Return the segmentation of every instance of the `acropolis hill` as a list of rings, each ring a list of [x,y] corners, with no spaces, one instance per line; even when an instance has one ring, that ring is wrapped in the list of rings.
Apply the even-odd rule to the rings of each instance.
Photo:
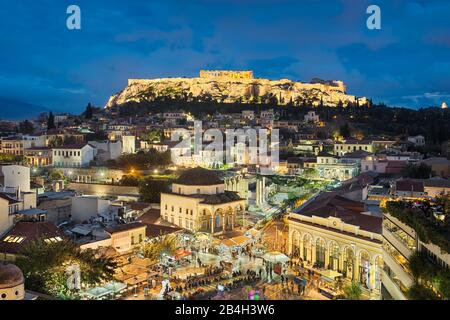
[[[148,79],[129,79],[127,87],[118,93],[110,97],[106,107],[111,107],[133,101],[138,102],[153,101],[157,99],[173,99],[187,101],[215,101],[221,103],[270,103],[282,105],[308,105],[317,106],[321,104],[325,106],[335,107],[341,104],[345,106],[351,104],[365,105],[368,100],[364,97],[357,97],[347,94],[345,84],[341,81],[325,81],[318,79],[314,79],[309,83],[297,82],[287,79],[273,80],[253,78],[253,71],[211,71],[201,70],[198,78],[170,78]]]

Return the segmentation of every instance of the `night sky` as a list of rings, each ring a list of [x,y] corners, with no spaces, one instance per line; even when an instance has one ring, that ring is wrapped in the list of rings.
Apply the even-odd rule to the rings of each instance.
[[[450,0],[398,1],[332,0],[280,1],[258,0],[162,1],[112,0],[105,1],[83,0],[1,0],[0,7],[0,97],[44,106],[56,111],[81,112],[89,101],[98,106],[104,106],[109,96],[125,87],[128,78],[151,78],[175,76],[197,77],[199,69],[253,69],[256,77],[308,81],[314,78],[344,80],[350,94],[372,97],[376,101],[383,101],[392,106],[403,106],[415,108],[439,105],[444,101],[450,102]],[[366,7],[371,4],[380,5],[382,12],[382,30],[368,30],[366,26]],[[66,27],[66,9],[71,3],[81,7],[82,29],[70,31]]]

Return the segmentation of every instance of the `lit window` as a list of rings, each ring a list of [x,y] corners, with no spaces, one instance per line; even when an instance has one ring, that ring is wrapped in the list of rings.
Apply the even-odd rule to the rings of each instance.
[[[19,236],[8,236],[2,241],[6,242],[11,243],[20,243],[26,238]]]

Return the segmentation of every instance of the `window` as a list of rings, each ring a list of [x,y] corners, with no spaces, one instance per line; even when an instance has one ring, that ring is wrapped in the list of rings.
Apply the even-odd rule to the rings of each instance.
[[[168,208],[167,203],[165,206],[165,210],[169,209]]]
[[[198,188],[197,190],[197,194],[200,194],[200,189]]]
[[[132,235],[131,238],[131,244],[134,245],[135,244],[134,239],[134,235]]]
[[[174,212],[174,206],[171,206],[171,211]]]
[[[179,211],[180,215],[182,212],[182,208],[180,206]]]
[[[141,234],[139,234],[139,242],[140,244],[143,240],[143,235]]]
[[[9,243],[21,243],[25,238],[20,236],[16,236],[10,235],[12,236],[8,236],[2,241]]]

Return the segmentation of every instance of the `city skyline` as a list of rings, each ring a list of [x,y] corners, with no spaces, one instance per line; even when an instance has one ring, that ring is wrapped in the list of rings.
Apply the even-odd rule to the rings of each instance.
[[[450,98],[450,83],[445,76],[449,70],[450,41],[446,32],[450,23],[446,17],[450,12],[450,4],[444,1],[380,1],[382,24],[381,30],[369,30],[366,26],[368,1],[329,1],[325,7],[320,1],[304,1],[300,3],[292,1],[250,1],[245,4],[231,1],[151,2],[123,3],[111,0],[108,5],[84,1],[75,3],[81,8],[81,30],[67,30],[66,23],[68,2],[43,1],[38,4],[30,1],[10,2],[0,10],[0,16],[7,28],[2,28],[0,35],[4,48],[0,54],[0,101],[21,102],[41,106],[56,112],[82,112],[89,101],[98,106],[104,106],[110,96],[123,88],[129,78],[196,77],[199,69],[253,70],[256,77],[274,79],[288,78],[292,80],[309,81],[314,77],[345,82],[350,94],[369,97],[392,106],[415,108],[437,106]]]

